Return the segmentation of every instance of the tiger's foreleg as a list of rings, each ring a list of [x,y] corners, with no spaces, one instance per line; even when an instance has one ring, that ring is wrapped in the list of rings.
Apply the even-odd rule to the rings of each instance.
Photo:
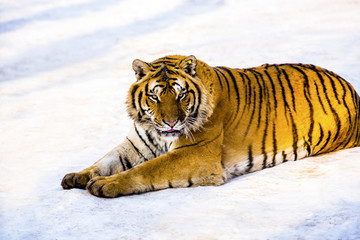
[[[64,189],[79,188],[84,189],[89,180],[97,176],[109,176],[113,172],[119,172],[126,169],[121,168],[120,163],[120,157],[124,149],[123,144],[117,147],[111,151],[102,158],[96,162],[91,166],[79,172],[71,173],[66,174],[62,180],[61,184]]]
[[[93,178],[99,176],[110,176],[130,169],[135,166],[160,155],[161,151],[153,144],[153,140],[146,136],[145,131],[139,128],[134,125],[125,141],[96,162],[91,166],[79,172],[66,174],[61,183],[63,189],[80,188],[84,189],[89,181]]]
[[[175,187],[187,187],[211,185],[222,185],[225,181],[224,174],[221,162],[221,141],[222,137],[218,136],[216,140],[202,141],[198,144],[181,146],[161,156],[137,166],[130,170],[108,177],[96,177],[89,181],[86,187],[90,193],[96,196],[108,198],[132,194],[158,190]]]

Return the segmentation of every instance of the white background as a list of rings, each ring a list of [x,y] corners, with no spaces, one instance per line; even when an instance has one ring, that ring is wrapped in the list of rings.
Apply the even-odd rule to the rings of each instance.
[[[0,239],[242,239],[360,239],[360,148],[351,149],[294,162],[289,162],[273,168],[239,177],[220,187],[203,187],[184,189],[172,189],[113,199],[96,198],[83,190],[61,190],[60,183],[63,175],[87,167],[124,139],[131,123],[125,111],[125,97],[130,84],[135,80],[131,65],[134,58],[150,61],[171,54],[193,55],[213,66],[252,67],[267,63],[303,62],[315,64],[336,72],[353,84],[359,93],[360,86],[360,0],[304,0],[298,1],[276,0],[191,0],[187,1],[93,0],[0,0]]]

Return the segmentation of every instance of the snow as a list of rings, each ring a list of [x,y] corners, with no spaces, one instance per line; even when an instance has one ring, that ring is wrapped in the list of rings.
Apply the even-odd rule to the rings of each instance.
[[[35,0],[2,0],[0,6],[0,239],[360,239],[360,148],[349,149],[282,165],[236,178],[221,187],[203,187],[183,189],[172,189],[112,199],[99,199],[82,190],[62,190],[60,183],[64,174],[86,168],[124,139],[131,123],[127,116],[124,103],[128,88],[135,79],[130,64],[135,57],[147,61],[171,54],[193,55],[213,66],[250,67],[268,63],[300,62],[316,64],[338,73],[360,90],[360,0],[304,0],[300,1],[266,0],[237,1],[233,0],[144,1],[138,0],[61,0],[57,1]]]

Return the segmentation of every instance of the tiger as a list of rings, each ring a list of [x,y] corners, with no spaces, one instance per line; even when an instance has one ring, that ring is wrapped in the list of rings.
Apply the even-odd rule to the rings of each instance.
[[[201,186],[219,186],[231,179],[241,175],[272,167],[282,163],[343,149],[360,146],[360,125],[359,96],[351,85],[341,77],[331,71],[309,64],[294,63],[280,64],[265,64],[258,67],[241,69],[220,66],[212,67],[194,56],[170,55],[158,59],[150,63],[135,59],[132,64],[136,79],[129,89],[126,101],[127,111],[133,123],[128,135],[124,141],[91,166],[79,172],[66,174],[61,183],[63,189],[81,188],[98,197],[110,198],[171,188],[181,188]]]

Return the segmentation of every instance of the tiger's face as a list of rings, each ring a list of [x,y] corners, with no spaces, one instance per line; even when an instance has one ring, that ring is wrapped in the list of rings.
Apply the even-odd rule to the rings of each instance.
[[[182,135],[191,136],[191,132],[200,128],[212,112],[210,106],[206,90],[200,79],[196,75],[195,69],[196,67],[196,59],[193,55],[182,59],[168,57],[157,60],[151,63],[146,63],[140,60],[134,60],[133,65],[137,80],[130,88],[127,103],[129,116],[146,129],[155,130],[160,136],[175,139]]]

